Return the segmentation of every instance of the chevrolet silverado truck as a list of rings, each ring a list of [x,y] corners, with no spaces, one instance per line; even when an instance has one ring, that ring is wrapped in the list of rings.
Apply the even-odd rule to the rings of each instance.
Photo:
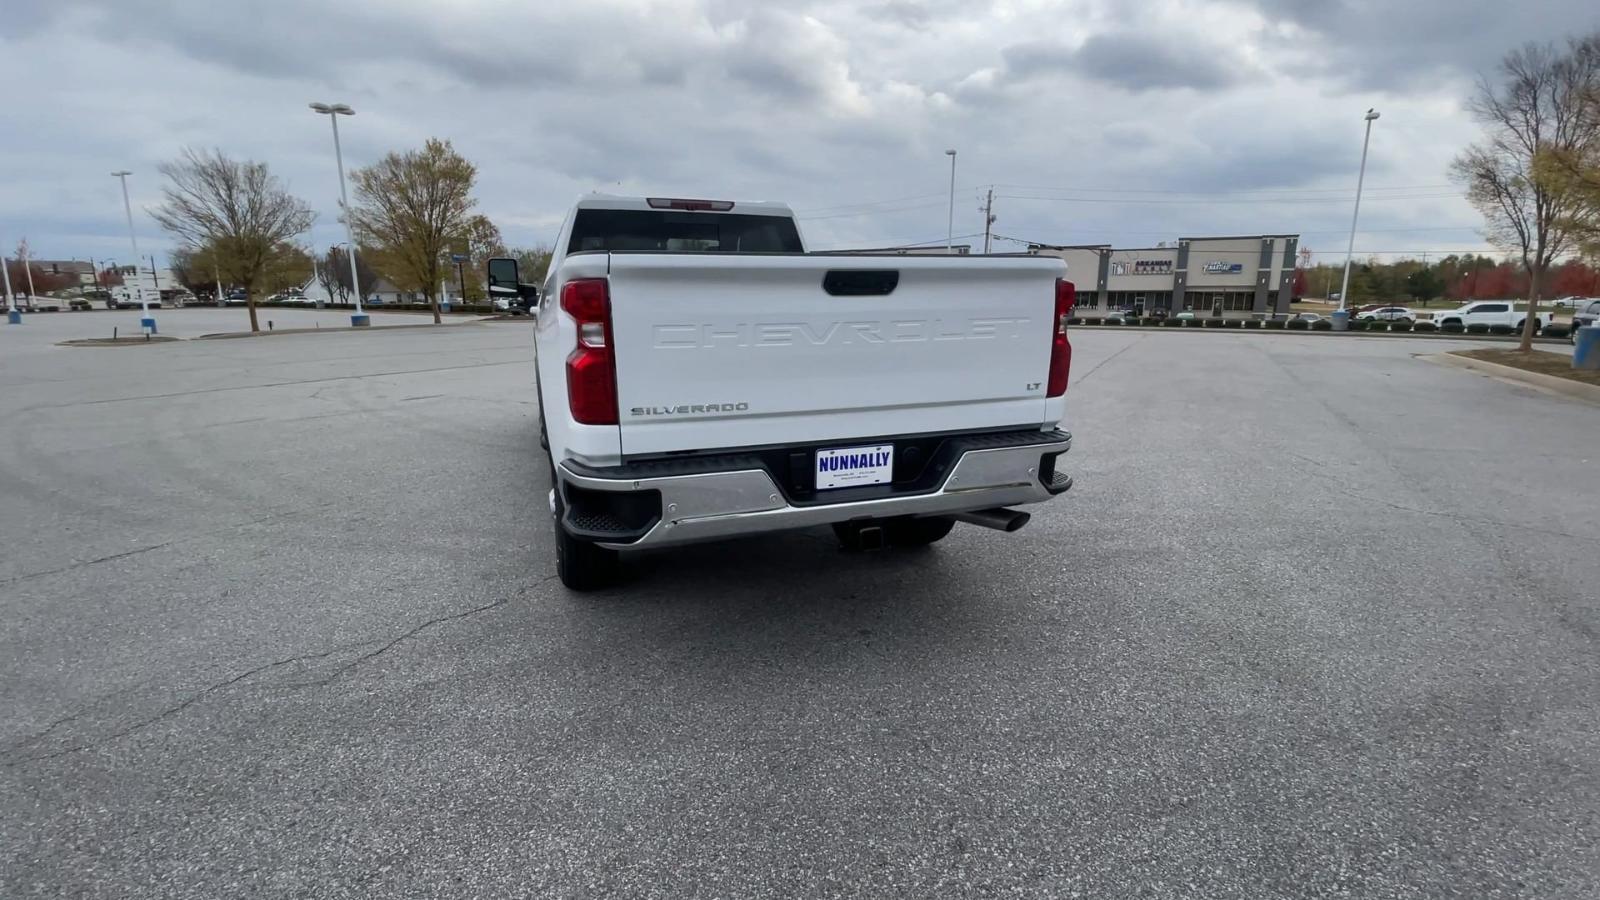
[[[1519,334],[1526,325],[1526,310],[1517,310],[1514,301],[1481,301],[1466,304],[1456,309],[1436,312],[1432,320],[1439,325],[1456,324],[1467,326],[1476,324],[1513,326]],[[1539,313],[1535,325],[1535,334],[1551,323],[1553,317],[1551,313]]]
[[[1067,327],[1076,296],[1061,259],[1028,255],[873,255],[805,252],[794,214],[783,204],[588,195],[566,215],[543,285],[523,284],[514,259],[493,259],[487,267],[490,289],[538,298],[534,336],[542,446],[548,454],[557,572],[568,589],[591,590],[610,583],[619,570],[619,553],[830,524],[847,549],[922,546],[941,540],[958,521],[1013,532],[1029,518],[1012,506],[1046,501],[1068,490],[1073,480],[1058,466],[1072,439],[1062,428],[1071,355]]]

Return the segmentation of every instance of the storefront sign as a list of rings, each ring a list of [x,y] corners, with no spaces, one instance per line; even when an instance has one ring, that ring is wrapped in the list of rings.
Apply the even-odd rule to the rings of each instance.
[[[1205,264],[1203,271],[1208,274],[1238,274],[1243,272],[1243,264],[1235,262],[1215,261],[1211,261]]]
[[[1170,274],[1173,270],[1173,261],[1153,259],[1149,260],[1124,261],[1111,263],[1111,275],[1151,275]]]

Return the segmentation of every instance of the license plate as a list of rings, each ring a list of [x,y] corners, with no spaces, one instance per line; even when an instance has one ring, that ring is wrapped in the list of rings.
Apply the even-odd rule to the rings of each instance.
[[[878,445],[874,446],[817,450],[815,461],[815,485],[817,490],[823,490],[888,483],[892,481],[893,459],[893,445]]]

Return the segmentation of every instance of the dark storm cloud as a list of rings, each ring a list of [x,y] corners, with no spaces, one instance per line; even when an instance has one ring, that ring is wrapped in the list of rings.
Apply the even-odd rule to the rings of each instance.
[[[1236,83],[1247,76],[1249,69],[1204,43],[1178,41],[1136,32],[1113,32],[1090,36],[1079,48],[1045,42],[1030,42],[1013,45],[1002,50],[1008,76],[1020,82],[1044,75],[1068,74],[1135,92],[1165,89],[1213,90]]]
[[[1567,35],[1600,29],[1600,13],[1594,3],[1580,0],[1546,0],[1542,2],[1515,2],[1504,0],[1255,0],[1254,5],[1272,22],[1293,24],[1312,33],[1312,40],[1295,40],[1295,47],[1303,52],[1303,65],[1342,82],[1365,89],[1398,91],[1491,72],[1501,57],[1514,46],[1525,41],[1557,41]]]

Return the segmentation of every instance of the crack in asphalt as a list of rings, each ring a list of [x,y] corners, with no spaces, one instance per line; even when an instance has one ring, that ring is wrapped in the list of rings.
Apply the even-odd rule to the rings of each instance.
[[[0,587],[36,578],[68,572],[83,567],[130,557],[171,546],[180,541],[176,540],[171,540],[161,543],[75,563],[56,569],[19,575],[0,581]]]
[[[1125,345],[1092,367],[1079,378],[1075,383],[1080,385],[1087,380],[1097,371],[1137,344],[1144,341],[1149,335],[1139,335],[1135,340]]]
[[[45,753],[5,760],[1,765],[10,768],[27,763],[44,761],[96,748],[124,738],[178,714],[204,699],[265,672],[293,664],[317,660],[378,643],[381,638],[337,646],[319,653],[301,654],[260,665],[201,689],[174,705],[109,735]],[[467,610],[431,618],[409,629],[378,647],[336,668],[325,678],[289,685],[293,687],[326,686],[365,663],[386,653],[398,645],[437,625],[467,618],[504,606],[524,595],[531,586],[525,586],[507,596]],[[54,722],[38,733],[22,739],[7,750],[8,755],[38,743],[57,728],[82,716],[88,712],[86,708]],[[548,581],[553,575],[541,580]]]

